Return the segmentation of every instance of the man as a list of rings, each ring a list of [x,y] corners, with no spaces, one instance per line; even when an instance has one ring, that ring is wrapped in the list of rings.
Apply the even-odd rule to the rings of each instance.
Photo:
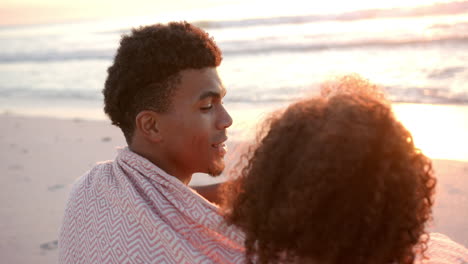
[[[132,34],[123,36],[113,64],[108,70],[108,75],[103,92],[105,105],[104,109],[114,124],[121,128],[128,144],[127,148],[121,150],[115,161],[99,164],[75,183],[68,201],[59,239],[59,263],[238,263],[243,261],[243,236],[235,229],[225,225],[215,206],[207,201],[187,186],[193,173],[202,172],[217,176],[224,170],[226,130],[232,123],[232,119],[223,107],[222,100],[226,93],[216,70],[222,59],[220,50],[206,32],[186,22],[174,23],[166,25],[158,24],[132,30]]]

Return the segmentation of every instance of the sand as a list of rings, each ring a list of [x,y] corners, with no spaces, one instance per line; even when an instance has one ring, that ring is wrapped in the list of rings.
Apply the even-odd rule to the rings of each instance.
[[[57,234],[68,194],[74,181],[99,161],[113,159],[116,154],[116,148],[126,145],[120,130],[105,121],[94,121],[75,119],[58,119],[42,117],[26,117],[6,113],[0,115],[0,169],[1,173],[0,184],[0,253],[3,263],[57,263]],[[448,160],[433,160],[438,179],[438,184],[432,230],[446,234],[454,240],[468,247],[468,163]],[[195,175],[191,184],[200,185],[223,181],[223,177],[214,180],[205,175]],[[231,137],[228,147],[232,150],[241,145]],[[232,160],[236,151],[231,151],[227,159]]]

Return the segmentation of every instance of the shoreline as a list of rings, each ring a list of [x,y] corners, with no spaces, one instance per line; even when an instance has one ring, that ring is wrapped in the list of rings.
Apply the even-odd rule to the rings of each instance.
[[[395,115],[412,134],[415,145],[431,158],[462,161],[468,161],[468,115],[468,105],[434,104],[404,103],[392,103],[392,108]],[[249,103],[226,103],[225,105],[233,119],[234,123],[228,130],[231,139],[235,138],[238,142],[255,138],[258,125],[273,111],[287,107],[288,102],[273,104],[260,103],[254,106]],[[0,108],[0,115],[7,115],[37,118],[47,118],[65,120],[104,122],[111,123],[103,111],[101,105],[80,105],[82,106],[70,105],[65,107],[53,106],[31,107],[27,108],[19,107],[10,109]]]
[[[6,263],[51,263],[57,260],[57,234],[62,218],[64,207],[73,182],[98,162],[115,158],[117,147],[126,145],[125,140],[120,130],[108,121],[99,121],[93,120],[22,116],[13,114],[0,114],[0,145],[1,193],[0,228],[3,238],[0,242],[0,253]],[[461,161],[434,159],[433,162],[438,182],[434,208],[434,220],[430,225],[429,231],[442,233],[468,248],[468,227],[465,222],[468,217],[468,161]],[[236,156],[247,143],[240,134],[229,133],[226,174],[236,165]],[[201,174],[195,174],[190,185],[204,185],[225,180],[225,176],[214,178]],[[255,125],[250,124],[250,129]]]

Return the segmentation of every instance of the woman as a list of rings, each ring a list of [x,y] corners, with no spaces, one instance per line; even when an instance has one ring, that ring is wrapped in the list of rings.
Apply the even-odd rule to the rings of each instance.
[[[410,132],[395,117],[390,106],[377,87],[355,76],[347,76],[324,88],[322,96],[297,102],[286,109],[271,116],[265,124],[257,145],[244,156],[245,166],[238,179],[228,186],[228,198],[224,205],[224,212],[228,223],[237,225],[246,235],[245,243],[247,260],[251,263],[412,263],[423,257],[432,257],[427,249],[429,237],[426,228],[426,222],[431,218],[434,192],[436,183],[430,159],[414,146]],[[441,243],[453,251],[450,256],[457,260],[468,262],[468,254],[465,248],[440,235],[434,235],[430,242]]]

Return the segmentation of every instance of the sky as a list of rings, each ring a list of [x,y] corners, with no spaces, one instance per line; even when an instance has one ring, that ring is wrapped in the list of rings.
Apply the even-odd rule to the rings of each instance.
[[[357,0],[351,1],[333,0],[321,1],[317,5],[317,1],[303,0],[290,0],[286,1],[264,0],[177,0],[171,1],[163,0],[102,0],[98,1],[92,0],[67,1],[61,0],[2,0],[0,7],[0,25],[12,25],[67,22],[91,19],[100,19],[142,16],[152,16],[177,13],[188,18],[186,20],[197,19],[202,19],[206,20],[224,18],[238,18],[313,13],[336,13],[361,9],[384,8],[424,5],[428,5],[438,2],[457,2],[453,0],[395,0],[391,1]]]

